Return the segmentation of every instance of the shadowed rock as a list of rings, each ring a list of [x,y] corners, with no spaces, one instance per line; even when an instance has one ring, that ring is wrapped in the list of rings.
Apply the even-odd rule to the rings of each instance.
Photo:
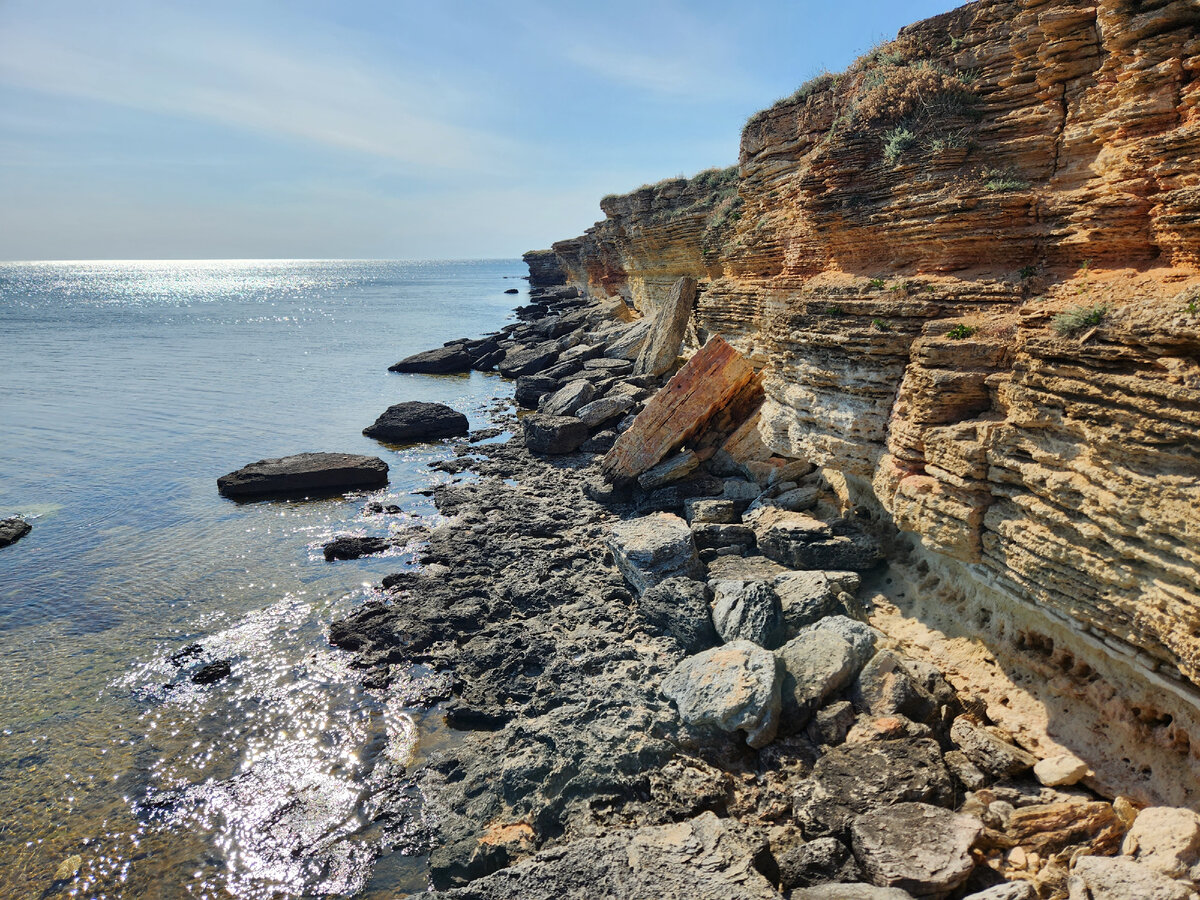
[[[389,371],[403,373],[432,374],[443,374],[464,373],[470,370],[472,362],[479,355],[470,353],[463,344],[456,344],[414,354],[388,367]]]
[[[217,482],[219,493],[228,497],[301,496],[310,493],[327,493],[360,488],[376,487],[388,483],[388,465],[377,457],[337,453],[306,453],[286,457],[260,460],[219,478]]]

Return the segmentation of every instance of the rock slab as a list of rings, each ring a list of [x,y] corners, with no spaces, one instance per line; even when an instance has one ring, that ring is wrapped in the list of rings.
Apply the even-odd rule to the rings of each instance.
[[[679,663],[663,682],[662,693],[677,704],[682,720],[692,725],[715,727],[725,732],[746,731],[748,745],[755,748],[763,747],[775,738],[779,718],[781,681],[779,664],[772,653],[748,641],[735,641],[688,658]]]
[[[375,487],[386,484],[388,479],[388,464],[376,457],[337,453],[306,453],[285,457],[260,460],[221,477],[217,481],[219,493],[228,497],[302,496],[309,493],[326,492]]]
[[[621,522],[614,526],[607,542],[620,572],[639,595],[668,578],[681,577],[698,579],[703,573],[691,532],[682,519],[669,513],[656,513],[651,515]]]
[[[635,375],[663,375],[674,365],[679,355],[689,319],[696,299],[696,280],[688,275],[680,278],[673,284],[665,304],[656,317],[650,329],[648,337],[637,358],[633,371]]]
[[[864,813],[855,818],[851,827],[854,855],[872,883],[878,886],[900,888],[916,896],[943,895],[961,885],[969,876],[976,864],[969,850],[982,831],[982,822],[978,819],[925,803],[905,802]]]

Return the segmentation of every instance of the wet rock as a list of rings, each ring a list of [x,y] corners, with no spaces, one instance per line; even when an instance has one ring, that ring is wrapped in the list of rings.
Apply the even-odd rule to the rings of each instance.
[[[587,438],[589,433],[586,425],[575,417],[560,417],[535,414],[521,418],[525,446],[530,452],[549,455],[560,455],[576,451]]]
[[[610,896],[633,900],[778,900],[779,896],[768,881],[748,863],[754,850],[731,829],[729,821],[707,812],[692,820],[675,824],[621,831],[599,837],[585,837],[545,851],[456,890],[426,895],[430,900],[560,900],[570,897]]]
[[[688,275],[678,279],[672,286],[664,303],[656,316],[646,341],[633,368],[635,375],[662,375],[672,368],[678,358],[687,326],[696,298],[696,281]]]
[[[764,506],[754,511],[753,517],[747,517],[747,521],[756,531],[759,546],[764,555],[787,566],[799,569],[846,569],[854,571],[865,571],[877,565],[881,559],[877,543],[851,522],[844,520],[828,524],[801,513],[791,512],[772,506]]]
[[[859,882],[864,876],[848,847],[834,838],[819,838],[813,841],[791,848],[777,857],[780,884],[784,888],[808,887],[835,882]]]
[[[943,762],[936,741],[928,739],[884,741],[840,746],[831,750],[818,760],[809,779],[801,784],[794,795],[793,811],[807,838],[845,833],[854,817],[877,808],[900,802],[919,802],[948,807],[954,802],[953,784]]]
[[[376,501],[372,501],[365,506],[363,512],[364,515],[398,514],[403,512],[402,508],[398,505],[394,504],[385,504]]]
[[[552,393],[559,388],[559,380],[539,373],[538,375],[526,375],[517,378],[514,394],[515,402],[521,407],[527,409],[535,409],[544,395]]]
[[[23,519],[16,517],[0,520],[0,547],[9,546],[22,538],[31,532],[32,526]]]
[[[611,480],[631,479],[655,465],[705,425],[711,417],[736,396],[755,376],[753,366],[719,336],[714,336],[648,402],[631,427],[621,435],[603,462],[604,474]]]
[[[552,394],[543,398],[539,405],[539,411],[545,415],[554,416],[573,416],[583,406],[592,400],[595,395],[595,387],[587,380],[578,380],[570,382]]]
[[[198,643],[192,643],[171,654],[168,658],[171,663],[177,667],[184,665],[189,661],[198,657],[203,653],[203,646]]]
[[[478,356],[470,353],[464,344],[453,344],[412,355],[390,366],[389,371],[403,373],[434,374],[448,374],[469,372],[473,360]]]
[[[714,585],[715,600],[712,611],[712,619],[717,633],[724,642],[747,641],[772,650],[780,645],[784,637],[782,612],[779,599],[772,587],[767,582],[719,582]]]
[[[432,440],[468,434],[468,418],[461,413],[443,404],[418,401],[407,401],[389,407],[374,423],[363,430],[363,435],[392,443],[405,443]]]
[[[473,361],[470,369],[484,372],[493,370],[496,366],[506,355],[507,351],[498,347],[497,349],[480,353]]]
[[[578,410],[577,415],[590,429],[594,429],[621,417],[635,404],[630,395],[622,395],[602,397],[585,405]]]
[[[850,644],[835,634],[825,631],[809,630],[790,640],[779,649],[777,653],[786,671],[783,686],[783,727],[790,733],[803,728],[816,711],[851,682],[857,672],[856,655]]]
[[[340,536],[323,545],[323,553],[326,561],[358,559],[363,556],[381,553],[387,550],[390,545],[388,539],[377,537]]]
[[[1122,843],[1122,853],[1159,872],[1173,878],[1184,876],[1200,861],[1200,816],[1186,808],[1152,807],[1140,811]]]
[[[1077,783],[1088,774],[1089,768],[1086,763],[1071,754],[1058,754],[1037,762],[1033,767],[1034,774],[1040,783],[1047,786],[1069,786]]]
[[[1111,858],[1096,856],[1083,856],[1076,861],[1068,881],[1070,900],[1170,900],[1197,900],[1197,892],[1189,885],[1175,881],[1160,873],[1129,858]]]
[[[690,530],[680,518],[668,513],[657,513],[621,522],[614,525],[607,541],[619,570],[631,586],[640,594],[659,583],[673,577],[698,578],[703,572]]]
[[[548,368],[556,361],[559,352],[558,343],[553,341],[531,346],[517,346],[507,352],[505,356],[496,366],[502,376],[513,378],[536,373]]]
[[[986,773],[998,778],[1014,776],[1031,769],[1037,761],[1036,757],[995,735],[985,728],[974,724],[969,719],[959,716],[953,723],[950,733],[951,739],[974,764]]]
[[[222,680],[231,674],[231,666],[228,660],[216,660],[202,666],[191,674],[191,680],[195,683],[201,685],[208,685]]]
[[[685,578],[670,578],[650,588],[638,598],[638,609],[654,633],[671,636],[686,653],[692,654],[714,647],[719,641],[713,626],[710,610],[710,591],[705,583]]]
[[[738,640],[687,658],[677,665],[663,682],[662,693],[674,701],[684,722],[698,726],[711,726],[730,733],[741,729],[747,733],[747,744],[758,749],[774,739],[778,725],[781,687],[780,666],[774,655],[754,643]]]
[[[685,514],[689,524],[734,524],[740,521],[732,502],[727,500],[706,498],[692,498],[685,501]]]
[[[700,461],[698,456],[689,450],[669,457],[638,476],[638,485],[644,490],[653,490],[684,478],[696,470]]]
[[[292,496],[376,487],[388,483],[388,466],[384,461],[376,457],[336,453],[306,453],[287,457],[260,460],[219,478],[217,482],[219,493],[232,498],[280,496]]]
[[[77,853],[66,858],[60,863],[55,872],[54,878],[54,882],[58,883],[72,881],[76,878],[82,868],[83,862],[82,856]]]
[[[851,831],[854,855],[872,883],[882,887],[898,887],[916,896],[943,895],[965,882],[976,864],[969,850],[984,827],[978,819],[925,803],[903,802],[859,815],[853,820]]]
[[[516,288],[509,288],[504,291],[505,294],[518,294],[519,290]]]

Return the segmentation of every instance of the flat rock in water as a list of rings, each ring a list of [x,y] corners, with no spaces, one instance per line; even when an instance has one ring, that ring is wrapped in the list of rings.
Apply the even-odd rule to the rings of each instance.
[[[468,434],[468,417],[444,404],[416,401],[409,401],[390,406],[374,423],[363,430],[364,435],[392,443],[404,443],[432,440]]]
[[[376,457],[337,453],[306,453],[287,457],[261,460],[217,479],[219,493],[229,497],[294,496],[320,492],[325,493],[352,489],[376,487],[388,483],[388,464]]]
[[[0,547],[11,545],[25,536],[32,530],[32,525],[20,518],[14,517],[0,520]]]
[[[614,525],[607,541],[619,570],[639,595],[660,582],[672,577],[699,578],[703,573],[691,532],[681,518],[668,513],[656,513],[651,515],[620,522]]]
[[[381,553],[388,549],[390,545],[388,539],[377,537],[341,536],[323,545],[323,554],[326,561],[356,559],[363,556]]]
[[[969,850],[982,831],[982,821],[929,804],[903,802],[868,812],[855,818],[851,827],[854,854],[871,882],[880,887],[897,887],[919,896],[946,894],[966,881],[976,864]]]
[[[231,664],[226,660],[216,660],[202,666],[191,674],[191,679],[195,684],[206,685],[215,683],[231,675]]]
[[[832,749],[818,760],[809,779],[802,783],[794,794],[793,811],[807,838],[845,833],[854,817],[877,808],[900,802],[919,802],[948,807],[954,803],[954,788],[935,739],[919,738],[844,745]]]
[[[575,452],[587,439],[590,433],[587,425],[577,418],[569,416],[555,416],[536,414],[521,418],[525,445],[529,452],[546,455],[558,455]]]
[[[729,733],[739,730],[747,732],[747,744],[757,749],[774,739],[778,727],[781,683],[779,663],[772,653],[748,641],[735,641],[684,659],[664,680],[662,690],[664,695],[675,702],[683,721],[692,725],[714,727]]]
[[[389,371],[404,373],[429,374],[443,374],[464,373],[470,371],[473,361],[479,355],[470,353],[463,344],[454,344],[414,354],[390,366]]]

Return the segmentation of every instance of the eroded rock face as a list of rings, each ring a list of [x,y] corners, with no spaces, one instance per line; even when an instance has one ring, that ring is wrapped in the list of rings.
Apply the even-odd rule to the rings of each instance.
[[[1196,900],[1197,892],[1187,885],[1170,879],[1153,869],[1126,858],[1113,858],[1094,856],[1085,856],[1077,860],[1069,881],[1070,900],[1125,900],[1132,897],[1141,900]]]
[[[962,884],[976,865],[969,851],[984,827],[978,819],[924,803],[899,803],[857,816],[851,826],[852,844],[855,855],[871,882],[879,886],[901,888],[916,896],[942,896]]]
[[[218,490],[222,495],[235,498],[279,496],[292,496],[381,486],[387,483],[388,465],[376,457],[336,453],[307,453],[286,457],[260,460],[218,479]]]

